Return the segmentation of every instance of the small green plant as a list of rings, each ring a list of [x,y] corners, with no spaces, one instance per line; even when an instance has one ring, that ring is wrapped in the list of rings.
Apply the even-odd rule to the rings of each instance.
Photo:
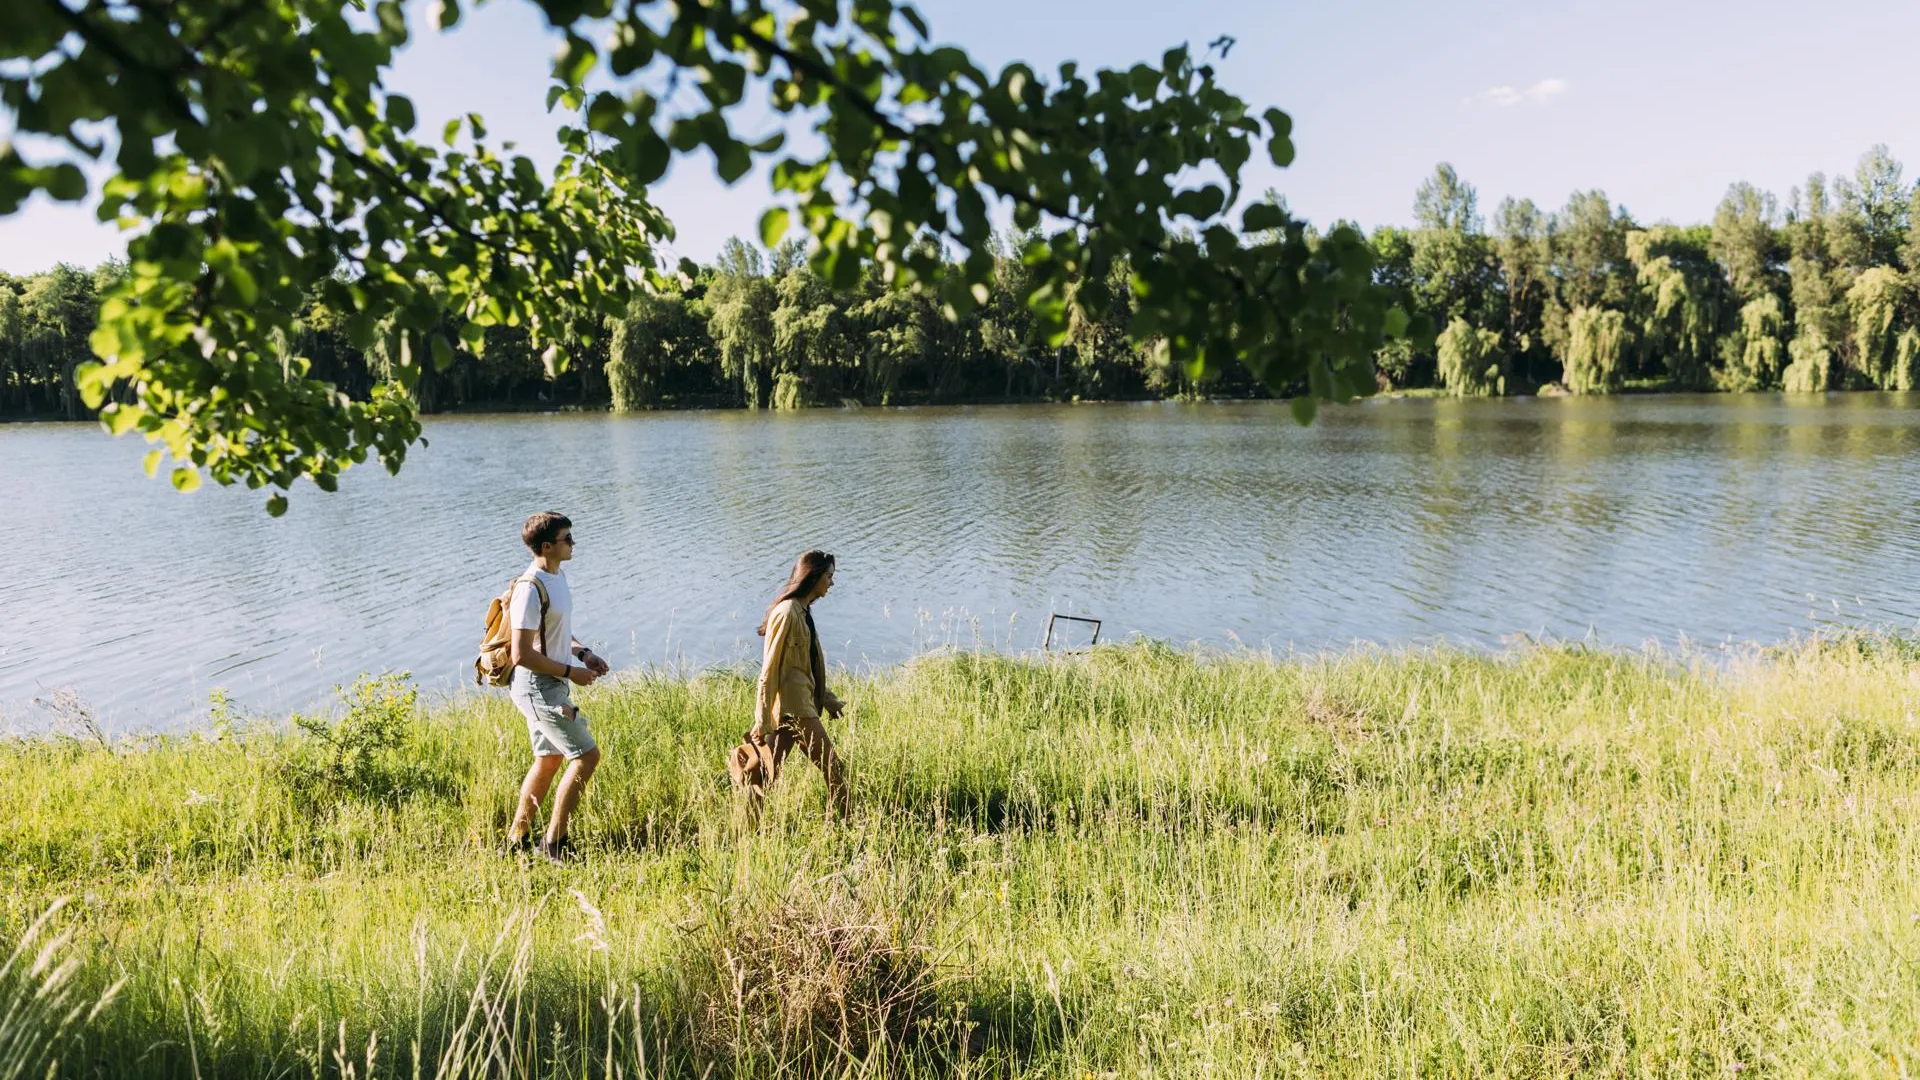
[[[278,766],[279,775],[298,801],[311,807],[350,801],[396,803],[439,786],[433,773],[411,753],[421,720],[417,692],[406,673],[391,673],[375,677],[362,675],[352,686],[337,690],[346,712],[338,719],[296,714],[292,722],[307,738],[296,740]]]

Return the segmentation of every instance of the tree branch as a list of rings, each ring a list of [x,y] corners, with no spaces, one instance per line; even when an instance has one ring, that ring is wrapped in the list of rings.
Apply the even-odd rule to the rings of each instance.
[[[793,70],[831,86],[887,135],[906,144],[917,153],[926,149],[919,134],[923,126],[906,127],[879,108],[878,103],[842,80],[833,69],[745,26],[738,26],[733,30],[745,41],[771,56],[782,60]],[[1093,223],[1057,204],[1053,204],[1022,191],[995,190],[1015,202],[1084,227],[1093,227]]]

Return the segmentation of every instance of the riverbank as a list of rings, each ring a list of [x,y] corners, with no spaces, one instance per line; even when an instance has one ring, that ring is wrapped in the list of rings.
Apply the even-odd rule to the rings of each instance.
[[[821,821],[818,776],[798,763],[757,835],[742,835],[720,762],[747,715],[751,685],[738,675],[622,679],[582,695],[608,757],[576,825],[583,861],[561,869],[496,851],[525,752],[523,726],[502,696],[425,714],[402,683],[364,683],[344,718],[299,729],[232,729],[138,743],[77,739],[0,744],[0,810],[6,941],[60,897],[68,901],[42,934],[68,933],[74,1000],[89,1004],[118,981],[111,1003],[69,1025],[61,1076],[460,1075],[1335,1075],[1900,1074],[1919,1054],[1920,987],[1903,957],[1919,954],[1920,659],[1901,643],[1852,638],[1695,668],[1663,656],[1539,646],[1499,656],[1427,650],[1293,661],[1128,647],[1046,662],[966,655],[928,658],[845,687],[854,711],[834,729],[850,765],[856,810],[845,825]],[[0,984],[0,1026],[27,1024],[18,970]]]

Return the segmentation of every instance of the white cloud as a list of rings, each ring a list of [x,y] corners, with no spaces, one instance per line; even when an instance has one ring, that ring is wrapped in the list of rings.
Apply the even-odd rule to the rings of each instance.
[[[1469,101],[1473,102],[1508,107],[1528,102],[1543,103],[1563,94],[1570,88],[1566,79],[1556,78],[1544,79],[1523,88],[1516,88],[1510,85],[1502,85],[1488,88]]]

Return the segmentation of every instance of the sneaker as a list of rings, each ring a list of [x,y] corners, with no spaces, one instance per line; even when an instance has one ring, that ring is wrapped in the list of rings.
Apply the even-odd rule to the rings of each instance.
[[[577,857],[575,849],[569,837],[563,837],[557,841],[549,843],[544,841],[537,843],[532,850],[541,858],[548,862],[559,865],[574,861]]]

